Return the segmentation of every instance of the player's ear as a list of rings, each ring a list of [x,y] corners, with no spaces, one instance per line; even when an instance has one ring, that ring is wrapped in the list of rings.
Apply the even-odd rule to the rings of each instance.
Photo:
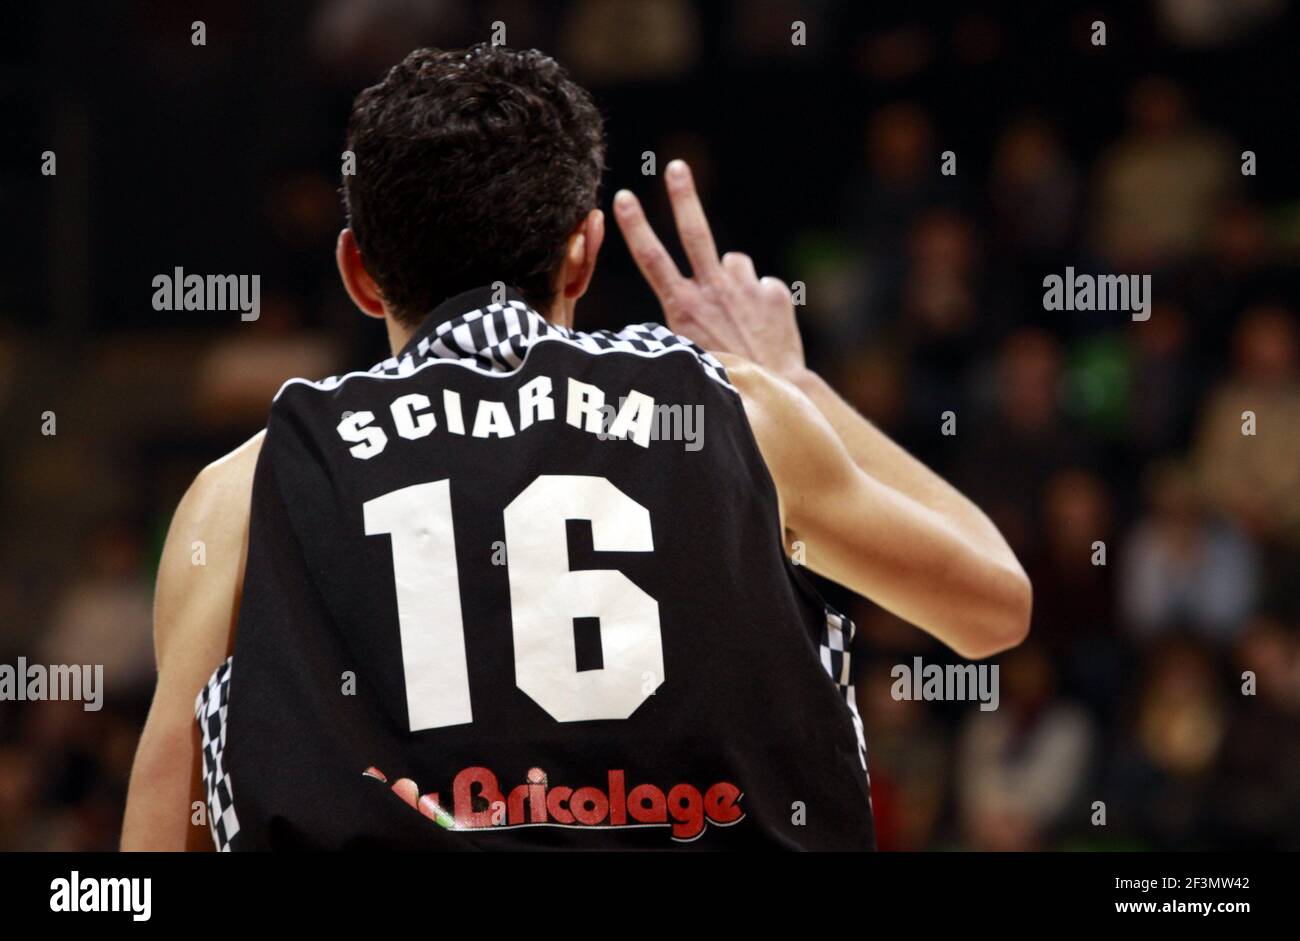
[[[385,305],[377,285],[366,270],[354,234],[350,228],[345,228],[340,231],[336,246],[336,261],[345,290],[359,309],[368,316],[382,319],[386,313]]]
[[[593,275],[599,251],[603,243],[605,230],[604,215],[600,209],[594,209],[585,216],[568,239],[564,261],[561,267],[559,289],[564,301],[572,303],[585,294]]]

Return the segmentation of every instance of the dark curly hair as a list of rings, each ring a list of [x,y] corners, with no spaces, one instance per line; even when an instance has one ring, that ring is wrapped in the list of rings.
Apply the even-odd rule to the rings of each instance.
[[[606,150],[602,122],[589,94],[572,80],[556,61],[538,52],[481,44],[462,50],[417,49],[356,98],[348,125],[348,147],[356,156],[356,174],[344,176],[343,190],[349,219],[365,266],[394,314],[406,323],[417,323],[442,300],[477,286],[500,281],[519,290],[530,305],[544,312],[554,300],[554,283],[569,233],[595,205]]]

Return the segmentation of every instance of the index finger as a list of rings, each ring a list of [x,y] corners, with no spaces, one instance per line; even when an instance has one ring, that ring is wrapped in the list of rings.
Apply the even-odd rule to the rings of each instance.
[[[639,201],[629,190],[621,190],[614,198],[615,217],[635,263],[655,294],[661,301],[669,295],[675,285],[683,279],[671,257],[660,241],[650,224]]]
[[[666,174],[666,184],[678,232],[695,277],[707,280],[720,271],[721,267],[715,243],[689,168],[685,161],[678,159],[669,163]]]

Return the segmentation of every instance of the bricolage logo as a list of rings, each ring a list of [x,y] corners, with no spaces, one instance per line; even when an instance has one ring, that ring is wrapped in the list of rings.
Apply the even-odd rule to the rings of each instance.
[[[700,837],[708,825],[731,826],[744,818],[741,788],[722,780],[703,790],[685,782],[664,789],[652,783],[637,783],[629,789],[625,770],[608,770],[604,787],[552,784],[543,768],[530,768],[525,781],[506,793],[501,790],[497,776],[489,768],[474,766],[459,771],[452,783],[450,804],[445,805],[436,791],[420,795],[418,786],[410,778],[400,778],[391,785],[392,791],[430,820],[450,831],[492,831],[539,826],[612,829],[647,827],[670,828],[673,840],[687,843]],[[378,768],[370,767],[363,775],[386,784],[388,779]]]

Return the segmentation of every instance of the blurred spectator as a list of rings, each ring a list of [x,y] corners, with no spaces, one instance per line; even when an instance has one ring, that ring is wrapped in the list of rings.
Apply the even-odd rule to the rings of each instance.
[[[1199,371],[1190,346],[1189,328],[1184,310],[1176,304],[1155,301],[1148,321],[1131,323],[1128,332],[1132,353],[1131,388],[1127,406],[1127,429],[1130,447],[1145,461],[1185,446],[1189,441],[1199,385]]]
[[[316,11],[310,32],[310,39],[315,57],[336,74],[340,82],[373,82],[418,45],[455,46],[481,39],[472,28],[470,11],[462,0],[324,0]]]
[[[21,742],[33,761],[29,767],[16,769],[16,784],[27,788],[28,807],[15,828],[15,848],[30,850],[114,850],[131,758],[133,754],[138,717],[126,720],[114,709],[86,713],[79,702],[51,701],[27,706]],[[4,772],[0,769],[0,786]]]
[[[1159,466],[1149,474],[1146,487],[1148,511],[1133,528],[1124,547],[1121,571],[1121,609],[1124,622],[1137,636],[1148,638],[1183,626],[1215,642],[1229,643],[1252,611],[1257,595],[1259,575],[1257,553],[1241,532],[1228,521],[1216,518],[1203,509],[1193,472],[1183,464],[1172,462]]]
[[[913,406],[918,414],[934,414],[962,405],[964,373],[977,346],[979,299],[982,278],[976,233],[969,217],[950,208],[934,208],[921,212],[908,234],[907,251],[896,312],[898,323],[894,332],[910,362],[916,389]]]
[[[733,0],[729,5],[729,26],[727,39],[738,54],[752,64],[764,65],[779,61],[795,64],[815,65],[819,58],[808,54],[810,50],[824,49],[832,40],[833,34],[827,28],[825,4],[811,4],[797,0]],[[804,24],[803,45],[796,45],[792,40],[792,24],[797,22]]]
[[[907,359],[893,346],[878,345],[855,351],[840,363],[835,377],[835,384],[847,401],[872,422],[893,436],[903,437],[906,432],[905,426],[909,416]]]
[[[1233,710],[1224,741],[1215,790],[1216,843],[1227,848],[1300,850],[1300,644],[1295,633],[1273,618],[1263,617],[1256,619],[1239,640],[1233,656],[1239,673],[1231,679]],[[1256,684],[1253,695],[1244,695],[1244,672],[1252,673]]]
[[[1027,547],[1034,543],[1035,524],[1047,480],[1060,468],[1090,464],[1087,438],[1067,423],[1060,408],[1062,369],[1060,344],[1046,331],[1023,327],[1006,338],[997,357],[994,375],[994,414],[958,418],[959,453],[954,476],[960,485],[1005,531],[1014,546]]]
[[[870,32],[860,40],[856,57],[858,66],[872,81],[888,84],[902,82],[922,71],[932,63],[935,53],[935,38],[930,30],[917,23],[911,23]]]
[[[1079,653],[1080,643],[1113,633],[1114,591],[1110,559],[1096,554],[1107,550],[1110,542],[1112,503],[1106,484],[1093,473],[1077,468],[1068,468],[1053,475],[1047,484],[1042,515],[1046,537],[1040,551],[1027,560],[1028,573],[1035,588],[1033,633],[1037,640],[1069,662],[1070,655]],[[1100,550],[1093,548],[1097,542],[1103,543]]]
[[[29,815],[37,797],[37,783],[32,751],[21,744],[0,745],[0,846],[7,850],[25,848],[26,830],[30,825]]]
[[[869,253],[887,260],[899,260],[907,230],[918,213],[940,202],[944,188],[935,172],[938,155],[934,145],[934,128],[930,115],[917,104],[902,102],[885,106],[875,112],[865,131],[867,178],[855,182],[848,206],[853,214],[849,222],[850,230],[862,237]]]
[[[952,352],[959,355],[966,351],[975,326],[979,269],[979,255],[975,229],[968,217],[952,209],[937,208],[921,213],[909,232],[907,267],[902,288],[903,327],[914,353],[923,359],[935,347],[957,347]],[[946,367],[956,366],[957,362],[943,362]]]
[[[1293,546],[1300,542],[1300,418],[1300,379],[1297,330],[1294,316],[1288,309],[1266,305],[1247,312],[1236,330],[1234,348],[1235,372],[1213,391],[1199,428],[1197,459],[1211,505],[1231,515],[1254,534],[1266,540]],[[1253,416],[1253,433],[1247,413]]]
[[[684,0],[575,0],[570,5],[559,48],[561,58],[580,80],[600,84],[670,80],[681,76],[693,66],[700,54],[700,24],[697,8]]]
[[[1136,699],[1130,740],[1116,763],[1108,817],[1130,832],[1136,832],[1160,845],[1183,849],[1196,848],[1196,834],[1201,834],[1213,795],[1211,773],[1227,729],[1227,716],[1210,655],[1205,647],[1180,637],[1150,649],[1141,675],[1144,681]]]
[[[154,675],[151,574],[145,571],[138,536],[126,526],[116,523],[103,526],[89,538],[80,554],[82,570],[68,583],[39,644],[39,657],[47,663],[103,665],[104,691],[113,696],[150,688]]]
[[[1230,343],[1232,328],[1243,310],[1294,294],[1294,271],[1283,264],[1277,241],[1260,206],[1241,200],[1230,200],[1221,205],[1211,225],[1208,241],[1203,251],[1188,262],[1171,283],[1192,313],[1199,343],[1217,359]]]
[[[261,313],[254,329],[243,324],[212,344],[197,367],[195,379],[195,409],[211,428],[244,427],[264,423],[268,404],[286,380],[295,377],[318,379],[334,373],[342,361],[334,336],[322,332],[303,329],[301,311],[292,298],[273,293],[263,294]]]
[[[1097,173],[1093,246],[1117,271],[1149,273],[1198,249],[1209,232],[1209,223],[1219,200],[1230,190],[1234,168],[1230,147],[1220,135],[1194,124],[1183,90],[1168,78],[1149,78],[1134,86],[1129,99],[1132,129],[1103,156]]]
[[[908,233],[917,215],[940,202],[941,185],[936,182],[933,125],[927,112],[912,103],[895,103],[876,110],[865,131],[866,175],[851,182],[844,203],[846,232],[860,244],[862,253],[859,263],[864,300],[862,318],[873,329],[879,329],[893,320],[901,304],[901,283],[906,264]]]
[[[860,686],[859,703],[865,720],[872,728],[869,761],[878,844],[882,850],[921,850],[933,845],[937,838],[942,814],[948,799],[949,760],[950,744],[941,725],[935,720],[930,702],[894,699],[891,690],[895,682],[891,674],[892,665],[882,662],[873,666]]]
[[[1111,442],[1125,437],[1133,398],[1134,366],[1132,344],[1128,342],[1120,330],[1109,329],[1093,332],[1078,339],[1068,349],[1068,360],[1063,386],[1064,407],[1089,435],[1099,441]]]
[[[1035,264],[1055,266],[1055,260],[1073,234],[1081,191],[1080,174],[1066,153],[1054,128],[1039,118],[1022,118],[1005,127],[998,141],[990,174],[990,193],[1002,247],[1020,256],[1031,266]]]
[[[1044,848],[1057,826],[1086,821],[1091,810],[1082,797],[1095,735],[1087,714],[1074,703],[1057,696],[1055,670],[1042,649],[1032,643],[1005,656],[1001,669],[1001,705],[995,712],[972,711],[964,722],[960,737],[955,780],[963,828],[973,850],[1022,851]]]
[[[1178,43],[1187,47],[1202,48],[1227,44],[1237,40],[1245,33],[1275,18],[1286,9],[1285,0],[1157,0],[1155,7],[1160,24],[1166,33]]]

